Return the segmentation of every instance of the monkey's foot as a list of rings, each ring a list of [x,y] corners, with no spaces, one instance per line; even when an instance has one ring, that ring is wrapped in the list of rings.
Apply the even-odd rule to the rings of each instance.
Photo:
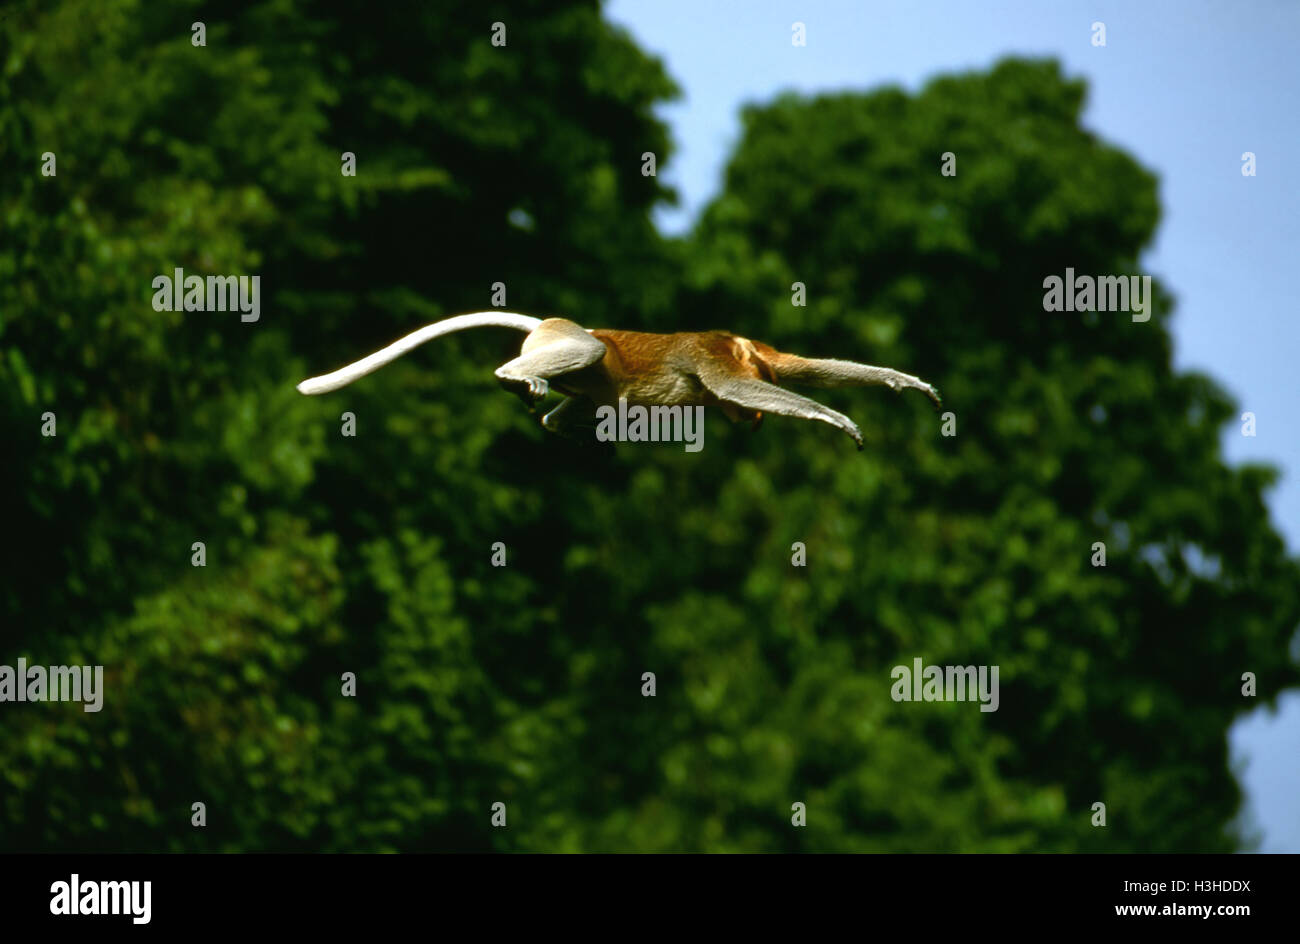
[[[502,387],[518,396],[531,410],[535,402],[545,399],[549,392],[549,384],[546,379],[532,376],[504,376],[497,374]]]

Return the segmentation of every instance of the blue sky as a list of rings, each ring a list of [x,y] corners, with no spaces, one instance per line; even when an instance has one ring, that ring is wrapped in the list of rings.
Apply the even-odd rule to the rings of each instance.
[[[685,95],[660,111],[672,128],[678,151],[659,174],[682,195],[681,205],[657,217],[664,231],[682,232],[719,188],[725,161],[739,134],[738,108],[747,101],[765,101],[782,89],[816,92],[898,85],[914,91],[936,74],[986,68],[1007,54],[1057,58],[1068,75],[1085,78],[1091,90],[1083,124],[1160,175],[1164,215],[1154,244],[1142,259],[1142,272],[1156,276],[1178,301],[1172,324],[1176,365],[1212,374],[1256,417],[1256,437],[1243,437],[1235,424],[1222,438],[1229,461],[1265,461],[1281,468],[1283,479],[1269,497],[1273,516],[1294,551],[1300,548],[1300,384],[1300,191],[1297,162],[1300,151],[1300,4],[1294,0],[983,0],[611,0],[606,15],[629,30],[641,47],[661,57]],[[1283,697],[1276,712],[1261,708],[1233,727],[1232,756],[1249,798],[1248,820],[1263,834],[1262,852],[1300,852],[1300,692]],[[793,47],[790,28],[797,21],[806,25],[807,47]],[[1257,177],[1241,176],[1241,155],[1256,154]],[[1093,22],[1105,23],[1107,46],[1092,46]]]

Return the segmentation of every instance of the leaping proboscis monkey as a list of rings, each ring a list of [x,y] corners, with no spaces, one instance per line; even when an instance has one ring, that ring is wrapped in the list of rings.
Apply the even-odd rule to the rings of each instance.
[[[296,387],[302,394],[315,395],[337,390],[374,371],[433,338],[464,329],[490,326],[507,327],[527,332],[519,355],[494,371],[501,384],[528,402],[543,399],[551,388],[569,397],[542,418],[542,425],[551,432],[568,433],[591,426],[590,417],[599,405],[617,406],[619,399],[645,406],[719,406],[732,421],[751,420],[756,426],[765,413],[822,421],[845,432],[862,448],[862,433],[850,418],[776,384],[783,382],[826,388],[880,384],[896,390],[920,389],[938,406],[941,402],[936,388],[916,377],[892,369],[833,359],[811,359],[780,352],[765,344],[722,331],[663,334],[586,328],[564,318],[544,319],[499,310],[459,315],[435,322],[362,359],[333,372],[303,381]],[[579,407],[585,407],[588,422],[580,422]]]

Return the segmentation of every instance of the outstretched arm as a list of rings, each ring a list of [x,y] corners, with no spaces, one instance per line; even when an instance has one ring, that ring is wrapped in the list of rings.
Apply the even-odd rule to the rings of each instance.
[[[896,391],[906,388],[918,389],[925,393],[938,408],[942,402],[939,393],[933,386],[919,378],[892,369],[833,359],[811,359],[773,351],[771,355],[764,352],[764,357],[780,380],[822,388],[830,388],[847,386],[886,385]]]
[[[810,399],[764,381],[732,372],[717,364],[703,363],[696,372],[702,384],[720,400],[753,410],[825,422],[848,434],[855,442],[860,451],[864,446],[860,430],[851,419]]]

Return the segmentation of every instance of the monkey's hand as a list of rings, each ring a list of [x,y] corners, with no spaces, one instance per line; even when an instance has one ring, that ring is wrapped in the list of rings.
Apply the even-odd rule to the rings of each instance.
[[[942,409],[943,402],[939,391],[933,385],[925,384],[920,389],[929,397],[936,411]]]

